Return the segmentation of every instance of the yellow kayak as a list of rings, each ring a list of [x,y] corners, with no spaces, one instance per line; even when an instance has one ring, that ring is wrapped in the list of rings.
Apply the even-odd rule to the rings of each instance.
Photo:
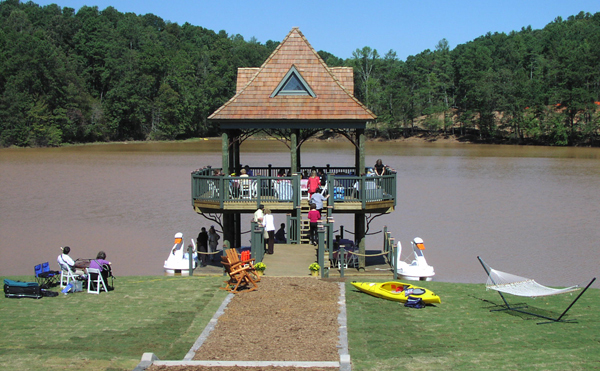
[[[407,301],[409,296],[416,298],[421,298],[425,304],[441,303],[440,297],[430,290],[405,283],[392,281],[380,283],[378,282],[356,282],[354,281],[350,283],[361,291],[380,298],[396,301],[405,302]]]

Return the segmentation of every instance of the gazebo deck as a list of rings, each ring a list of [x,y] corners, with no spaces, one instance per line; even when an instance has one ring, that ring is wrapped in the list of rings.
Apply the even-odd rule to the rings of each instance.
[[[266,169],[255,168],[252,172],[263,175],[244,177],[213,175],[215,169],[207,168],[192,172],[192,204],[197,213],[252,213],[261,205],[270,208],[273,213],[288,213],[294,210],[308,207],[308,194],[300,175],[295,175],[282,177],[270,176]],[[326,173],[327,182],[323,187],[325,192],[330,195],[328,203],[334,213],[358,213],[363,212],[384,213],[393,211],[396,204],[396,174],[380,176],[359,176],[349,175],[345,172],[331,172]]]

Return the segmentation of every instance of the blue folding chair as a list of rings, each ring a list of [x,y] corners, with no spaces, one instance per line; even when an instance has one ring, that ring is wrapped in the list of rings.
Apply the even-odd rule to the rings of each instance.
[[[58,285],[58,277],[60,274],[60,272],[50,270],[49,262],[44,262],[46,263],[36,265],[34,268],[36,281],[42,289],[46,289]]]

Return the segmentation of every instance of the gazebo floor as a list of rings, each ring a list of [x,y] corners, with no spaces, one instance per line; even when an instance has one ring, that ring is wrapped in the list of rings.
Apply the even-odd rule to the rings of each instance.
[[[317,261],[317,251],[316,247],[309,244],[275,244],[273,255],[265,255],[263,261],[267,267],[265,271],[265,276],[270,277],[302,277],[309,276],[310,272],[308,266],[312,263]],[[379,276],[393,278],[393,273],[390,267],[382,256],[366,257],[366,268],[363,270],[351,267],[344,269],[344,277]],[[224,273],[219,259],[214,262],[210,262],[206,267],[199,267],[194,270],[194,275],[220,275]],[[340,269],[332,266],[329,270],[329,277],[340,277]],[[380,250],[367,250],[366,255],[374,255],[380,253]]]

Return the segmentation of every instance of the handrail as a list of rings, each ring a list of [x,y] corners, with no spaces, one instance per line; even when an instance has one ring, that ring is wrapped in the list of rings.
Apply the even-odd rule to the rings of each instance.
[[[199,169],[191,173],[192,205],[196,200],[208,202],[217,202],[220,209],[224,204],[232,201],[246,203],[260,204],[262,199],[283,203],[291,203],[294,208],[299,207],[301,200],[301,188],[300,175],[296,174],[289,176],[267,176],[261,175],[244,177],[225,175],[215,175],[213,171],[221,169],[208,167],[203,169]],[[353,175],[345,175],[328,173],[327,178],[327,189],[331,197],[330,204],[335,209],[336,204],[347,202],[361,202],[363,210],[369,202],[390,201],[396,206],[396,183],[397,177],[395,173],[381,176]]]

